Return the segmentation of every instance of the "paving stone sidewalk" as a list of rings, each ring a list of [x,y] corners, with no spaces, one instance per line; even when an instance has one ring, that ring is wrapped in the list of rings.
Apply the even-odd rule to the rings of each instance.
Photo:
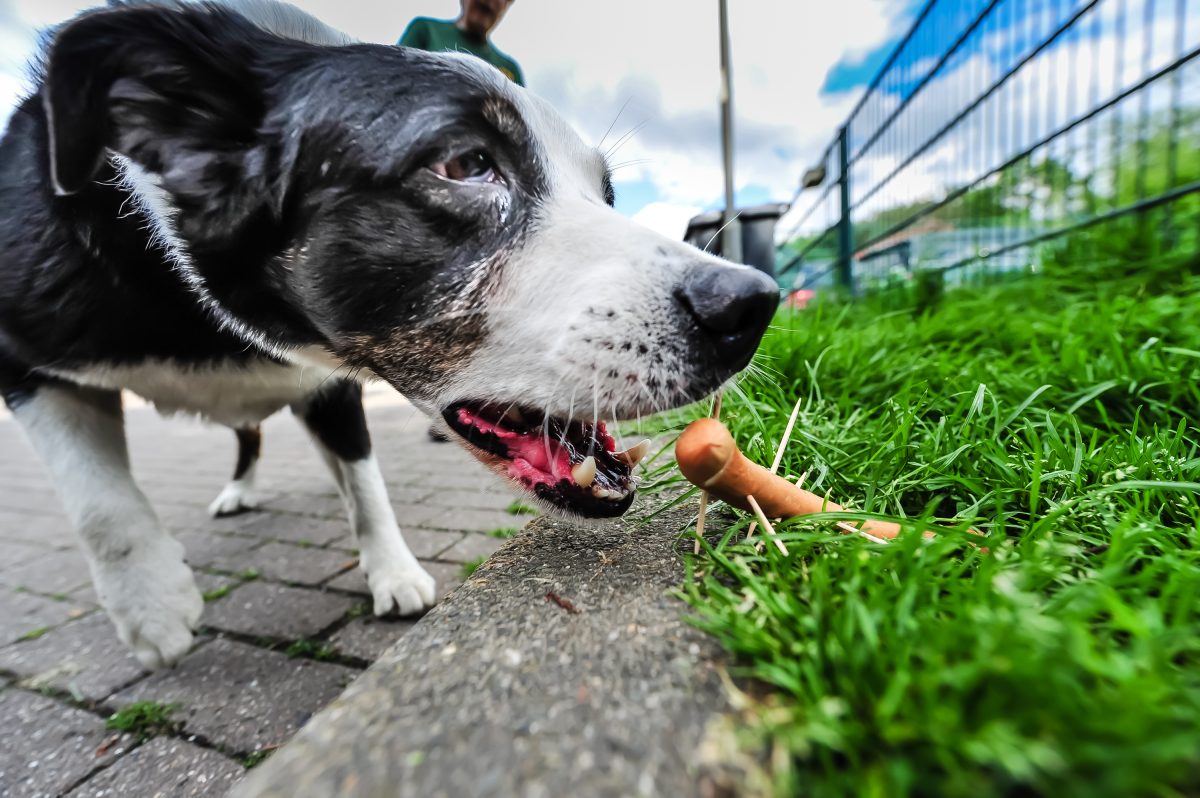
[[[127,403],[127,431],[135,474],[166,526],[185,546],[207,600],[198,644],[174,670],[146,673],[117,639],[114,628],[97,606],[87,570],[48,479],[12,419],[0,411],[0,796],[222,796],[252,767],[281,745],[414,624],[412,620],[375,620],[345,514],[322,462],[295,420],[286,411],[265,422],[259,511],[223,519],[209,519],[205,508],[230,476],[236,451],[232,432],[184,418],[164,419],[135,401]],[[396,513],[411,547],[446,593],[463,581],[465,570],[504,543],[499,531],[520,528],[529,517],[507,511],[514,499],[455,445],[429,442],[425,418],[391,391],[370,389],[366,401],[373,439]],[[172,707],[169,723],[122,733],[105,727],[111,715],[140,702]]]

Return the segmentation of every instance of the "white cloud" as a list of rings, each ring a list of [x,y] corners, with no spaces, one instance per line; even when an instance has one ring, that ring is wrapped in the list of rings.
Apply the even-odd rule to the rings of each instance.
[[[685,205],[656,201],[647,204],[632,216],[633,220],[668,237],[681,240],[691,218],[701,212],[702,207],[694,205]]]
[[[619,181],[648,180],[658,188],[661,201],[681,207],[704,206],[720,200],[723,184],[719,132],[719,76],[717,3],[692,0],[609,0],[602,4],[545,0],[518,0],[496,33],[495,43],[522,63],[531,88],[551,100],[588,140],[599,141],[623,105],[628,103],[607,141],[612,142],[638,124],[643,127],[614,153],[614,162],[635,161],[618,172]],[[834,3],[741,0],[730,4],[735,108],[737,187],[760,186],[779,199],[789,199],[799,175],[819,153],[830,133],[851,108],[852,96],[822,96],[821,89],[829,70],[843,58],[853,64],[898,31],[900,10],[912,4],[904,0],[840,0]],[[458,11],[457,0],[415,0],[393,4],[374,0],[292,0],[332,25],[366,41],[394,43],[413,16],[453,17]],[[15,0],[18,24],[0,22],[0,43],[6,45],[0,71],[12,75],[32,50],[32,29],[65,19],[90,4],[65,0]],[[0,103],[13,100],[11,86],[0,85]]]
[[[610,144],[633,128],[640,127],[613,155],[614,162],[636,162],[618,171],[619,181],[648,180],[658,187],[662,201],[683,207],[708,205],[720,199],[723,189],[719,127],[719,53],[717,3],[692,0],[610,0],[601,4],[545,0],[519,0],[493,37],[497,45],[521,62],[531,89],[551,100],[588,141],[599,142],[624,107],[605,143]],[[853,64],[899,31],[898,12],[911,4],[902,0],[843,0],[833,3],[740,0],[730,5],[734,89],[737,187],[762,186],[779,199],[789,199],[801,171],[817,156],[829,132],[850,111],[854,97],[821,95],[827,72],[844,57]],[[420,0],[386,8],[361,0],[302,0],[298,3],[349,34],[376,41],[394,41],[412,16],[452,17],[458,12],[456,0]]]

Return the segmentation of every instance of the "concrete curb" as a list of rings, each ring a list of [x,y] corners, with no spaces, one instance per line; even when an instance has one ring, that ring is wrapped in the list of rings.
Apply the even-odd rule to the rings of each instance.
[[[712,794],[714,787],[699,760],[708,723],[729,709],[715,666],[721,654],[718,645],[680,620],[686,607],[667,594],[684,575],[673,541],[687,515],[678,512],[641,527],[633,520],[585,528],[545,518],[535,520],[422,620],[337,699],[231,793],[235,798],[318,796],[619,796]]]

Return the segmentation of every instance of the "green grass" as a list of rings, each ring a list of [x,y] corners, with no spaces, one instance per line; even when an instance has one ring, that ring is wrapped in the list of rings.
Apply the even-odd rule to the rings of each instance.
[[[496,538],[505,539],[510,539],[521,531],[515,527],[503,527],[491,530],[487,532],[488,535]]]
[[[290,643],[285,650],[286,655],[290,658],[302,657],[324,661],[337,657],[337,651],[331,646],[313,641],[301,639]]]
[[[167,704],[145,701],[131,703],[105,720],[107,729],[133,734],[140,742],[153,736],[173,731],[179,724],[170,718],[178,708],[178,704]]]
[[[535,508],[516,499],[506,507],[505,511],[510,514],[517,515],[538,515],[539,511]]]
[[[30,641],[35,640],[43,636],[51,630],[51,627],[42,626],[28,631],[18,637],[18,641]]]
[[[1053,271],[1015,285],[948,293],[938,308],[917,317],[870,304],[820,307],[779,319],[763,344],[759,370],[726,396],[723,417],[748,456],[768,465],[794,402],[801,399],[799,419],[780,471],[790,475],[809,471],[807,487],[863,512],[954,527],[931,543],[912,533],[885,547],[834,532],[827,516],[779,525],[790,555],[740,542],[749,520],[740,516],[719,541],[691,560],[683,592],[695,624],[713,635],[732,653],[731,671],[747,689],[739,738],[775,794],[808,796],[991,795],[1200,795],[1200,268],[1178,263]],[[987,534],[986,551],[962,530],[969,524]],[[672,482],[663,470],[656,486]]]
[[[243,757],[241,761],[245,769],[253,769],[269,757],[274,751],[259,749],[251,752]]]
[[[483,556],[481,556],[465,562],[460,565],[460,572],[463,579],[467,579],[471,577],[476,570],[482,565],[487,558]]]
[[[227,595],[232,589],[232,585],[226,584],[205,592],[201,595],[205,602],[217,601]]]

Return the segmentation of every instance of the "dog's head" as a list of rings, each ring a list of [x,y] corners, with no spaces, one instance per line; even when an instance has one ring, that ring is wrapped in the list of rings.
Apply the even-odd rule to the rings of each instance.
[[[181,273],[221,321],[266,350],[290,358],[310,358],[315,350],[339,365],[376,374],[446,424],[477,457],[549,503],[586,516],[619,515],[633,499],[631,468],[644,450],[619,452],[601,419],[626,419],[695,401],[747,365],[778,301],[771,279],[635,225],[612,210],[612,185],[604,156],[584,143],[551,107],[471,57],[369,45],[321,46],[275,36],[229,10],[193,7],[110,10],[85,16],[60,30],[49,53],[42,95],[49,122],[52,179],[62,195],[86,190],[114,157]]]

